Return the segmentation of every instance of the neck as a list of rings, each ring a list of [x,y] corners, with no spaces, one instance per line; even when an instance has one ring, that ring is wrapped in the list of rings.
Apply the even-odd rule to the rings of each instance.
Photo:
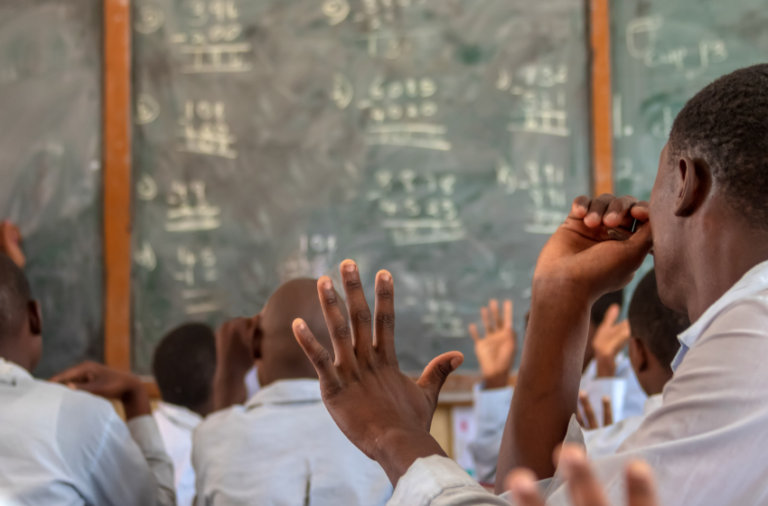
[[[32,371],[32,364],[28,357],[23,353],[13,347],[0,345],[0,357],[9,362],[11,362],[23,368],[31,373]]]
[[[756,265],[768,259],[768,233],[757,228],[745,226],[743,219],[720,215],[719,219],[706,220],[703,233],[696,234],[697,237],[690,241],[691,248],[688,255],[692,284],[687,291],[686,304],[690,321],[694,322],[713,304],[738,282],[743,275]]]

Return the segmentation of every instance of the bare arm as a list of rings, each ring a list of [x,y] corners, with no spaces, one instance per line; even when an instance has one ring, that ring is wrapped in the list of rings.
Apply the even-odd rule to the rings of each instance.
[[[224,323],[216,333],[216,344],[217,364],[213,382],[214,410],[216,411],[228,408],[234,405],[244,404],[247,400],[247,389],[245,383],[245,377],[254,364],[255,359],[254,342],[259,326],[259,314],[251,318],[235,318]]]
[[[498,463],[498,476],[504,476],[516,467],[530,467],[540,478],[551,477],[555,471],[551,456],[556,446],[563,441],[570,418],[576,411],[579,384],[587,338],[589,311],[594,301],[605,293],[625,286],[631,279],[651,247],[650,227],[642,225],[633,236],[623,229],[631,226],[633,218],[645,223],[648,218],[647,206],[630,197],[616,198],[608,194],[591,201],[584,196],[575,200],[569,217],[550,239],[540,255],[533,280],[531,313],[515,393],[506,426]],[[499,479],[497,483],[497,493],[504,486]]]

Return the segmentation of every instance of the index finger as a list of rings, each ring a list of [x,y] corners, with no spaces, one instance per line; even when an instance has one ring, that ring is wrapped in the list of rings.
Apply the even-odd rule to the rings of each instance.
[[[508,476],[506,480],[506,487],[511,493],[515,500],[515,504],[522,506],[544,506],[544,502],[542,499],[536,484],[536,477],[532,472],[526,469],[514,469]]]
[[[395,335],[394,333],[395,325],[394,292],[394,284],[392,275],[389,271],[383,270],[377,273],[375,284],[374,333],[373,348],[376,353],[390,363],[397,364],[397,360],[394,343]]]
[[[573,445],[564,445],[560,458],[561,465],[563,465],[573,504],[588,506],[608,506],[608,503],[599,483],[593,473],[587,461],[582,449]]]
[[[586,392],[579,392],[579,401],[583,408],[587,423],[588,429],[595,429],[599,427],[596,418],[595,414],[588,396]]]
[[[76,365],[50,378],[50,382],[65,384],[72,383],[80,383],[88,381],[92,377],[90,364],[86,362]]]
[[[652,470],[646,463],[639,461],[632,461],[627,467],[626,473],[628,502],[629,506],[658,506],[655,487]]]
[[[336,365],[355,368],[357,367],[350,329],[340,307],[337,293],[333,286],[332,280],[327,276],[323,276],[318,280],[317,287],[318,293],[325,321],[330,334],[334,351],[336,361]]]

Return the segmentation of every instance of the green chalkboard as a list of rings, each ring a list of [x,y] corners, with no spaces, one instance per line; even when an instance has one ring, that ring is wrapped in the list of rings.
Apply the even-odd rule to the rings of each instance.
[[[648,199],[656,173],[660,151],[666,142],[674,119],[687,100],[713,80],[736,69],[768,60],[768,0],[734,0],[727,2],[696,0],[615,0],[611,2],[614,169],[617,192]]]
[[[359,262],[369,297],[375,272],[385,267],[394,274],[397,296],[398,351],[403,369],[417,370],[438,353],[456,348],[468,352],[467,368],[476,368],[466,327],[489,297],[513,297],[518,325],[521,329],[535,261],[548,236],[562,221],[574,197],[590,190],[586,8],[580,0],[136,0],[134,5],[134,224],[134,370],[148,372],[152,349],[165,331],[186,319],[219,323],[228,316],[255,313],[281,281],[300,276],[337,275],[340,261],[349,257]]]
[[[44,353],[36,374],[46,377],[87,358],[101,361],[103,354],[101,192],[101,80],[102,2],[98,0],[6,0],[0,3],[0,159],[0,218],[14,220],[22,231],[27,262],[26,271],[35,297],[41,301],[44,327]]]

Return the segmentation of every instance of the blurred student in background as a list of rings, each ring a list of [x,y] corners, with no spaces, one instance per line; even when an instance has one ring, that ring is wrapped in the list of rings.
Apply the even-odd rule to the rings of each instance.
[[[239,318],[226,323],[217,334],[217,370],[215,384],[217,411],[204,420],[194,432],[193,462],[197,477],[197,502],[198,506],[289,505],[335,506],[340,505],[385,505],[393,489],[380,466],[351,444],[338,428],[323,404],[316,371],[294,338],[291,325],[295,318],[302,317],[320,327],[325,325],[314,279],[297,279],[285,283],[273,293],[261,313],[252,318]],[[262,389],[242,406],[237,400],[243,395],[243,379],[255,361],[259,361],[258,374]],[[317,333],[317,340],[330,346],[330,337],[327,331]]]
[[[149,399],[142,383],[135,377],[110,370],[97,364],[83,364],[53,379],[94,394],[122,400],[128,425],[118,417],[111,403],[89,394],[33,378],[31,374],[42,354],[42,317],[39,304],[32,299],[29,284],[21,269],[11,258],[24,265],[18,232],[4,222],[0,247],[11,254],[0,253],[0,407],[0,495],[23,504],[36,504],[170,506],[175,504],[172,465],[164,450],[156,424],[150,415]]]
[[[512,301],[504,301],[503,314],[499,313],[498,301],[491,300],[488,307],[480,309],[486,332],[485,337],[481,339],[476,324],[469,325],[469,332],[475,342],[475,350],[484,381],[475,387],[475,412],[477,427],[476,437],[469,447],[475,461],[478,482],[489,484],[495,483],[497,461],[508,413],[514,390],[508,383],[517,348],[512,319]],[[616,421],[642,415],[646,396],[638,383],[629,360],[621,351],[629,338],[629,325],[625,322],[615,324],[623,301],[623,291],[606,294],[594,304],[591,310],[587,350],[584,357],[581,390],[592,393],[599,399],[607,395],[612,406],[619,406],[620,410],[614,410]]]
[[[214,331],[203,323],[186,323],[170,331],[157,346],[153,356],[152,371],[162,398],[153,414],[163,439],[167,452],[173,461],[177,502],[179,506],[190,506],[195,496],[195,474],[191,463],[192,441],[192,432],[203,419],[213,411],[213,380],[216,368],[216,348]]]

